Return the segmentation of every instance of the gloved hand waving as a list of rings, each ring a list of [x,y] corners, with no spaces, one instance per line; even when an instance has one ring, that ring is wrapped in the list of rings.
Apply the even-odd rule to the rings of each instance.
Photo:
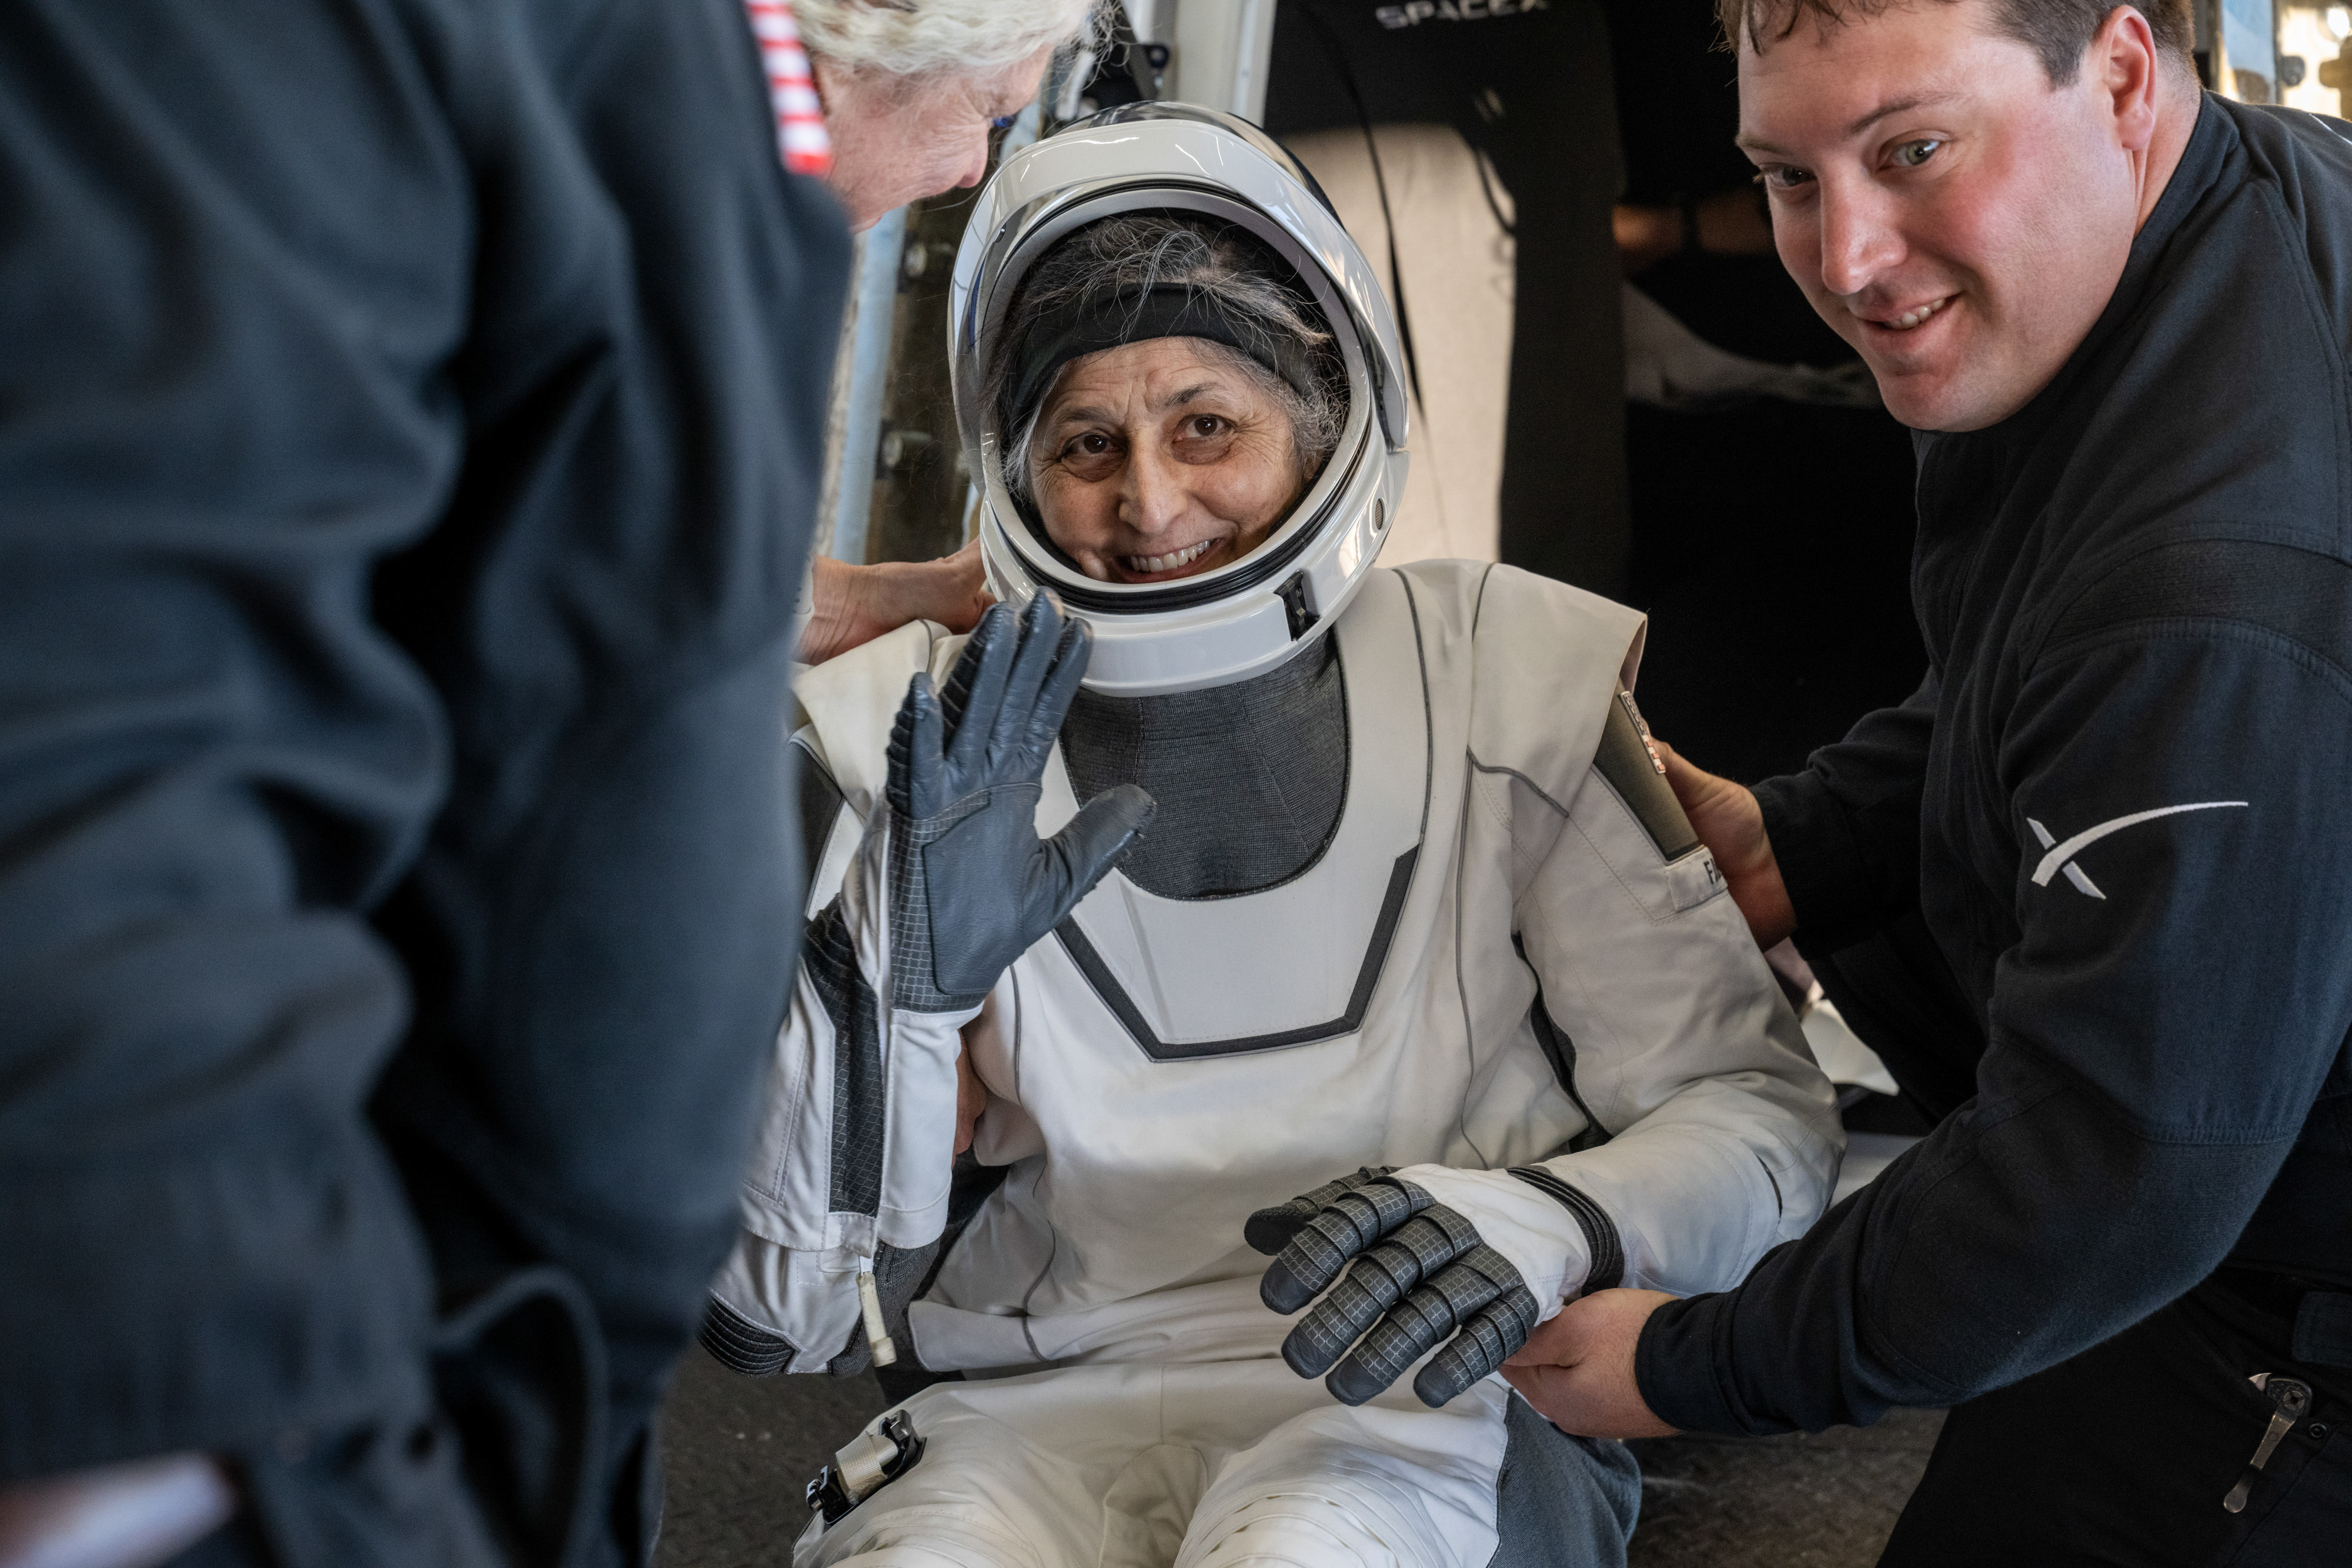
[[[1257,1251],[1276,1255],[1262,1281],[1262,1300],[1276,1312],[1294,1313],[1329,1289],[1283,1343],[1284,1359],[1303,1377],[1328,1375],[1325,1384],[1341,1403],[1359,1406],[1380,1393],[1424,1355],[1437,1352],[1412,1381],[1417,1396],[1435,1408],[1497,1369],[1584,1275],[1588,1252],[1579,1226],[1555,1200],[1510,1173],[1416,1166],[1400,1171],[1367,1168],[1250,1217],[1244,1238]],[[1518,1261],[1490,1241],[1504,1240]]]
[[[985,613],[940,694],[926,672],[913,676],[889,745],[886,792],[892,817],[892,988],[896,1005],[919,1011],[946,1012],[975,1008],[1014,958],[1051,930],[1118,861],[1155,810],[1150,797],[1137,786],[1122,785],[1092,799],[1059,833],[1041,842],[1034,826],[1042,773],[1087,663],[1091,637],[1082,622],[1065,622],[1052,598],[1040,593],[1019,616],[1001,603]]]

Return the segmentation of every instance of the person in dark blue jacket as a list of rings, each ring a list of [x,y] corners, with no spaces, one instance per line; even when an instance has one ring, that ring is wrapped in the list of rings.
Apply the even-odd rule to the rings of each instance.
[[[800,924],[785,744],[794,613],[823,460],[824,402],[846,272],[845,222],[981,173],[990,122],[1031,98],[1051,49],[1085,24],[1089,0],[968,3],[944,53],[924,17],[832,4],[870,47],[914,50],[926,91],[841,56],[782,71],[792,14],[767,0],[24,0],[0,10],[0,1562],[75,1542],[90,1562],[157,1562],[234,1511],[185,1561],[315,1565],[644,1563],[658,1513],[652,1415],[736,1229],[736,1193]],[[824,119],[854,110],[834,190],[783,170],[776,110],[809,127],[825,83]]]
[[[1675,759],[1672,779],[1762,943],[1793,935],[1828,991],[1939,1126],[1894,1166],[1727,1292],[1685,1300],[1613,1291],[1576,1302],[1532,1338],[1511,1374],[1539,1408],[1572,1431],[1632,1436],[1684,1428],[1753,1434],[1872,1421],[1892,1405],[1955,1406],[1885,1563],[2343,1563],[2352,1546],[2352,126],[2200,93],[2186,5],[1727,0],[1721,14],[1739,48],[1743,141],[1770,191],[1780,252],[1821,313],[1869,360],[1893,413],[1921,434],[1913,598],[1931,669],[1911,700],[1869,716],[1797,774],[1747,789]]]

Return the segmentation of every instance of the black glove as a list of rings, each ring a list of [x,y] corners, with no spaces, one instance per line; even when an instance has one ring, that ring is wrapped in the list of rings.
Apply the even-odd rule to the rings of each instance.
[[[1383,1390],[1422,1356],[1445,1344],[1414,1379],[1413,1389],[1424,1404],[1436,1408],[1488,1375],[1524,1343],[1539,1319],[1538,1308],[1517,1269],[1480,1238],[1473,1223],[1412,1183],[1369,1167],[1277,1207],[1256,1211],[1245,1225],[1244,1239],[1256,1251],[1277,1255],[1262,1280],[1262,1300],[1276,1312],[1295,1313],[1333,1281],[1351,1257],[1356,1266],[1285,1339],[1284,1359],[1303,1378],[1328,1373],[1326,1386],[1344,1405],[1360,1405]]]
[[[1019,618],[1003,603],[988,610],[953,668],[944,695],[935,694],[928,672],[913,676],[888,746],[886,793],[893,816],[891,918],[893,1002],[912,1011],[948,1012],[976,1007],[1016,957],[1049,932],[1118,860],[1156,808],[1141,788],[1125,784],[1094,798],[1052,841],[1039,841],[1034,826],[1040,777],[1087,663],[1091,638],[1083,622],[1064,622],[1051,596],[1040,593]]]

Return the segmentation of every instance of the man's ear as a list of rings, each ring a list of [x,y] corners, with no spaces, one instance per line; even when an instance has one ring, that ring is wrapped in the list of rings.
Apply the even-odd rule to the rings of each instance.
[[[2154,141],[2161,99],[2175,87],[2168,79],[2175,68],[2156,44],[2147,19],[2135,5],[2117,5],[2108,16],[2084,53],[2083,70],[2110,104],[2118,146],[2134,153],[2146,152]]]

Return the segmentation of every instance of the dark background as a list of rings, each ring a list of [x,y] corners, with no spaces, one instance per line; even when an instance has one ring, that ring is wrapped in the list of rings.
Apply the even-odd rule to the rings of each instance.
[[[1909,433],[1884,412],[1811,407],[1762,399],[1735,409],[1689,413],[1629,404],[1625,432],[1632,558],[1628,599],[1652,616],[1639,695],[1654,729],[1709,768],[1748,782],[1798,768],[1812,747],[1839,737],[1862,713],[1907,696],[1927,664],[1908,592],[1915,471]],[[1713,47],[1718,36],[1708,0],[1612,0],[1608,5],[1628,203],[1664,207],[1728,188],[1751,188],[1753,168],[1733,144],[1738,115],[1734,58]],[[1729,351],[1778,363],[1837,364],[1855,356],[1819,318],[1776,257],[1684,255],[1654,265],[1633,280],[1703,338]]]

